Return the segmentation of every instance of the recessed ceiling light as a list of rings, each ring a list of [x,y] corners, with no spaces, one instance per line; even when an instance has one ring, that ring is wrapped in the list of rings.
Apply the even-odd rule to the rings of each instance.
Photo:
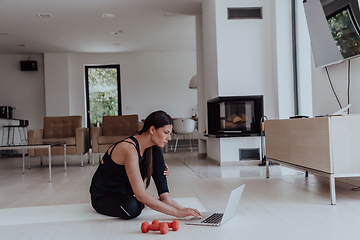
[[[109,32],[110,35],[115,35],[119,34],[123,32],[123,30],[118,30],[120,31],[113,32]]]
[[[50,14],[46,14],[42,13],[43,14],[38,14],[36,15],[40,18],[50,18],[51,17]]]
[[[26,44],[16,44],[16,46],[21,47],[26,47]]]
[[[163,16],[166,17],[174,17],[175,15],[175,13],[164,13]]]
[[[102,14],[102,17],[105,18],[113,18],[114,16],[114,14],[108,14],[110,13],[106,14]]]
[[[8,32],[0,32],[1,37],[2,36],[7,36],[11,34]]]

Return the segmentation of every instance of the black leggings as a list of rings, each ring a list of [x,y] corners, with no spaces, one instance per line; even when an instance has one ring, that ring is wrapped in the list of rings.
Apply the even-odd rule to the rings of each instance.
[[[140,215],[141,212],[144,207],[144,205],[136,199],[133,195],[117,193],[111,193],[93,200],[92,201],[92,206],[98,213],[114,217],[119,217],[123,219],[130,219],[135,218]]]

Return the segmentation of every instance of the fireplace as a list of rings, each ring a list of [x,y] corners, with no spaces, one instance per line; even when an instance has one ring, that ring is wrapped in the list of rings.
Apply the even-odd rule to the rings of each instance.
[[[209,100],[207,104],[208,110],[208,137],[224,137],[247,136],[260,136],[261,132],[261,119],[263,116],[263,95],[259,96],[241,96],[219,97]]]

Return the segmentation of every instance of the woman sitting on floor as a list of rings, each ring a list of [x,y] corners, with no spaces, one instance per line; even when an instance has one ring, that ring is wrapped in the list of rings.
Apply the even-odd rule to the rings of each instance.
[[[152,209],[163,213],[169,215],[181,218],[189,216],[202,217],[197,209],[183,207],[171,198],[169,192],[167,184],[165,163],[163,158],[162,149],[167,143],[171,139],[170,135],[172,131],[172,119],[168,114],[163,111],[157,111],[150,114],[145,120],[143,128],[138,134],[127,138],[110,146],[103,157],[92,179],[90,188],[92,207],[99,213],[110,216],[117,217],[124,219],[131,219],[139,216],[145,205]],[[145,189],[149,186],[152,176],[158,192],[159,198],[155,198],[147,193]],[[144,180],[146,183],[146,188],[144,185]]]

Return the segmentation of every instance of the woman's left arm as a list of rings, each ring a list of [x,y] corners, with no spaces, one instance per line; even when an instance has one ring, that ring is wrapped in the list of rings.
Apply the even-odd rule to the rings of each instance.
[[[159,196],[159,200],[164,203],[177,209],[183,209],[186,208],[182,206],[172,199],[169,193],[167,181],[167,177],[169,173],[169,171],[168,167],[165,163],[161,148],[154,146],[153,149],[153,174],[152,176],[156,185],[158,192]]]
[[[168,168],[166,164],[165,163],[161,148],[157,146],[153,146],[152,148],[153,160],[153,172],[152,177],[156,186],[159,197],[162,193],[169,192],[167,178],[168,172]]]
[[[153,174],[152,176],[157,188],[159,196],[159,200],[163,203],[174,208],[178,210],[185,211],[196,211],[197,217],[201,217],[200,213],[195,209],[188,208],[181,205],[171,198],[168,188],[167,181],[167,176],[169,172],[169,170],[166,164],[165,163],[161,148],[154,146],[153,149]]]

